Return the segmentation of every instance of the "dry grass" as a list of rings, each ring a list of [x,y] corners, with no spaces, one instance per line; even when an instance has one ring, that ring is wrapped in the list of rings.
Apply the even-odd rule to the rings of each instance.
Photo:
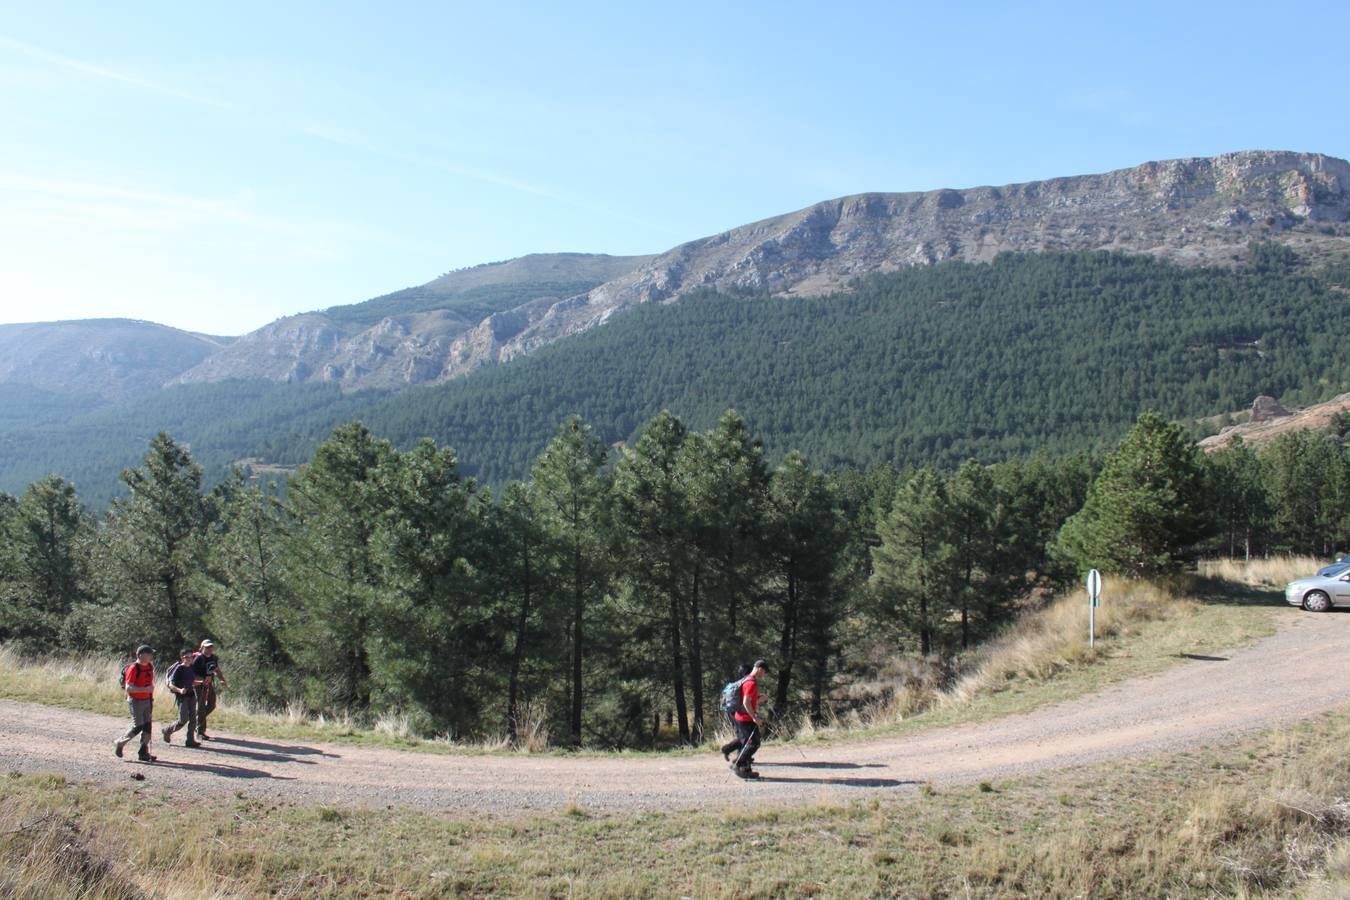
[[[942,703],[966,703],[975,696],[1003,691],[1012,682],[1020,680],[1044,681],[1067,669],[1095,661],[1110,650],[1109,641],[1145,623],[1166,619],[1183,619],[1195,612],[1196,602],[1179,594],[1175,585],[1107,578],[1102,587],[1103,603],[1095,611],[1095,641],[1089,646],[1089,616],[1085,598],[1080,591],[1060,597],[1042,610],[1022,618],[1011,630],[979,652],[968,673],[959,679],[953,689],[940,697]]]
[[[735,808],[684,813],[604,813],[575,800],[552,813],[502,820],[450,819],[403,810],[281,805],[245,797],[216,800],[205,817],[197,799],[134,789],[90,788],[47,775],[0,778],[0,897],[408,896],[441,895],[555,897],[844,897],[871,896],[1080,897],[1346,896],[1350,885],[1350,777],[1341,762],[1350,736],[1350,711],[1341,713],[1215,749],[982,784],[849,798],[831,796],[799,806]]]
[[[852,739],[918,728],[983,720],[1074,697],[1124,679],[1152,673],[1177,663],[1187,653],[1212,653],[1234,648],[1271,633],[1284,606],[1250,590],[1246,582],[1235,583],[1238,598],[1205,596],[1214,586],[1190,576],[1158,581],[1104,580],[1101,606],[1096,610],[1096,638],[1093,647],[1088,646],[1088,611],[1085,593],[1079,588],[1055,599],[1042,609],[1025,615],[1002,635],[963,660],[956,674],[934,661],[900,658],[891,662],[878,680],[853,686],[860,697],[881,697],[835,720],[814,725],[802,721],[793,733],[801,740]]]
[[[1329,561],[1311,557],[1287,556],[1266,557],[1249,560],[1229,559],[1201,560],[1198,567],[1199,575],[1233,583],[1266,589],[1276,588],[1281,589],[1289,582],[1312,575],[1327,565]]]

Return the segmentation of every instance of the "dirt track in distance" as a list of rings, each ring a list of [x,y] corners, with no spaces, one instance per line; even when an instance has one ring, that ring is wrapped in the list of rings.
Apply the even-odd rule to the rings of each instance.
[[[524,810],[555,810],[574,802],[589,810],[659,809],[840,800],[915,791],[921,783],[971,782],[1212,745],[1245,733],[1291,723],[1350,702],[1350,613],[1310,614],[1292,610],[1277,634],[1245,649],[1180,663],[1164,672],[1030,712],[975,724],[933,729],[898,738],[799,748],[766,744],[756,762],[764,778],[748,784],[733,777],[714,748],[698,755],[534,756],[521,755],[459,756],[257,738],[223,733],[199,751],[160,742],[157,729],[153,748],[160,762],[145,765],[113,757],[111,742],[125,727],[125,719],[0,700],[0,771],[56,772],[74,780],[127,785],[133,773],[145,774],[144,785],[199,797],[245,795],[289,801],[368,806],[409,806],[451,815],[509,814]]]

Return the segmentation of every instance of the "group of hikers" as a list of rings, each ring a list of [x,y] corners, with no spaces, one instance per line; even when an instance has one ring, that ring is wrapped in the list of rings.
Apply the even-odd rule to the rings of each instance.
[[[216,706],[217,680],[223,688],[229,686],[212,641],[207,638],[194,650],[185,647],[165,674],[165,685],[174,696],[178,710],[178,719],[161,730],[162,739],[167,745],[178,730],[186,729],[184,745],[189,748],[200,747],[202,741],[209,740],[207,718]],[[722,693],[722,710],[734,730],[734,738],[720,749],[735,776],[752,780],[761,776],[752,767],[753,759],[761,744],[761,733],[766,721],[759,714],[758,680],[767,673],[766,660],[758,659],[752,664],[742,664],[737,679],[724,686]],[[136,649],[136,659],[121,671],[121,683],[126,694],[131,723],[128,731],[114,742],[114,754],[121,759],[125,746],[140,736],[138,760],[151,763],[157,759],[150,751],[153,729],[153,700],[155,688],[154,649],[145,643]]]
[[[190,748],[200,747],[202,741],[208,740],[207,718],[216,706],[217,682],[227,688],[228,684],[212,641],[207,638],[195,650],[188,648],[181,650],[178,659],[166,672],[165,681],[167,688],[174,696],[178,710],[178,720],[160,730],[163,741],[170,744],[173,733],[186,728],[184,744]],[[131,721],[130,729],[113,743],[116,757],[122,757],[125,746],[139,736],[141,740],[137,759],[151,763],[157,759],[149,750],[152,738],[153,702],[155,684],[154,649],[145,643],[136,649],[136,659],[121,670],[121,683],[126,694]]]

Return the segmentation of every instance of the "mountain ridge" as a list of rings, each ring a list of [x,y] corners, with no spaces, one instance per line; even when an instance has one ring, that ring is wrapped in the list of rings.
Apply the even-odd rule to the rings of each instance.
[[[785,296],[834,293],[860,275],[955,259],[987,263],[1000,253],[1054,250],[1113,250],[1154,255],[1185,264],[1234,264],[1241,248],[1254,239],[1304,238],[1314,252],[1350,248],[1350,162],[1323,154],[1286,151],[1245,151],[1217,156],[1151,162],[1097,175],[1072,176],[1008,185],[889,194],[866,193],[837,198],[679,245],[637,270],[532,315],[527,325],[504,341],[479,340],[477,353],[464,356],[455,373],[514,358],[560,338],[601,324],[618,311],[643,302],[664,302],[701,287],[727,292],[764,291]]]
[[[335,384],[345,391],[398,389],[448,380],[525,356],[562,338],[588,330],[639,304],[671,302],[693,291],[708,289],[731,295],[748,292],[786,298],[839,292],[860,276],[957,259],[985,263],[1006,252],[1111,250],[1155,256],[1186,265],[1242,265],[1247,244],[1258,239],[1291,245],[1306,260],[1350,250],[1350,162],[1324,154],[1283,151],[1244,151],[1216,156],[1149,162],[1128,169],[1005,185],[899,193],[864,193],[835,198],[678,245],[659,255],[626,257],[578,253],[533,254],[444,273],[431,281],[365,301],[285,316],[232,341],[200,335],[208,352],[185,356],[178,372],[155,361],[140,378],[123,371],[115,377],[71,363],[66,381],[40,384],[53,389],[100,394],[170,385],[257,377],[277,382]],[[77,385],[79,371],[89,371],[96,384]]]

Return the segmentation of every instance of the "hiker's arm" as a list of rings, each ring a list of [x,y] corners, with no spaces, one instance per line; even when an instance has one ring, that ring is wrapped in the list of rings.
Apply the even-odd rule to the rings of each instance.
[[[216,675],[220,681],[222,686],[228,688],[228,680],[225,675],[221,666],[217,663]]]

